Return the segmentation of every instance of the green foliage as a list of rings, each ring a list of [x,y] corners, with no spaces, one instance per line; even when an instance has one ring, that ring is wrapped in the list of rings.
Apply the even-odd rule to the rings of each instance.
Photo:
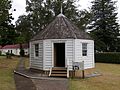
[[[97,53],[95,54],[95,58],[96,62],[109,63],[115,63],[120,64],[120,53],[114,52],[115,53],[111,52],[107,52],[109,53]]]
[[[27,16],[26,15],[22,15],[21,17],[20,15],[16,23],[16,29],[19,35],[20,36],[16,38],[17,43],[24,43],[22,42],[26,43],[24,42],[29,42],[30,38],[33,36],[34,32],[34,30],[30,27],[31,23],[30,25],[31,22],[29,21]]]
[[[16,43],[20,44],[25,43],[25,37],[18,35],[20,36],[16,37]]]
[[[24,57],[25,55],[25,53],[23,49],[20,49],[20,56]]]
[[[8,52],[6,52],[6,58],[12,59],[11,58],[12,54]]]
[[[95,43],[98,43],[95,45],[98,45],[100,41],[101,42],[102,42],[105,48],[102,47],[102,45],[98,46],[100,51],[118,51],[117,45],[118,47],[118,41],[117,37],[119,34],[119,26],[117,22],[117,17],[116,8],[115,6],[116,2],[111,0],[95,0],[91,3],[93,4],[91,9],[92,15],[92,19],[90,29],[92,30],[91,32],[93,36],[94,40],[95,38]]]
[[[15,41],[16,33],[14,29],[14,25],[11,24],[12,19],[13,21],[12,15],[9,11],[11,8],[12,7],[11,0],[0,0],[0,45],[4,46],[4,45],[8,44],[12,44],[16,42]]]
[[[11,0],[0,0],[0,27],[1,25],[1,24],[6,23],[10,23],[13,18],[12,19],[12,15],[13,14],[9,13],[9,11],[11,8],[12,7]]]
[[[2,53],[0,50],[0,55],[1,57]]]

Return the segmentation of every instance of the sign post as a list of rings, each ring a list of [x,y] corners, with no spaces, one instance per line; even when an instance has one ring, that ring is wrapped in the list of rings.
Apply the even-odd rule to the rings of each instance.
[[[80,63],[80,68],[82,71],[82,77],[84,80],[85,76],[84,67],[84,61],[83,61],[81,62]]]
[[[84,79],[85,78],[84,65],[84,61],[80,62],[73,62],[73,70],[82,70],[82,78]]]

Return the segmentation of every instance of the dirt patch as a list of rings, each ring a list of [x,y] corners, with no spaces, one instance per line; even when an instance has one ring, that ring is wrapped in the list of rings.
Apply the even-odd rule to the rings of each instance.
[[[14,77],[16,86],[16,90],[36,90],[36,88],[31,79],[27,78],[17,74],[14,74]]]

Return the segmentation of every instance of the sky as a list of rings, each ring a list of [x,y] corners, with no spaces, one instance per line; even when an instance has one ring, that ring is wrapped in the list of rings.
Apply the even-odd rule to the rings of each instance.
[[[12,10],[11,10],[13,14],[14,20],[13,19],[13,24],[15,24],[15,22],[18,18],[20,15],[26,14],[25,11],[26,4],[26,0],[12,0]],[[77,3],[81,6],[78,8],[82,10],[83,9],[89,9],[87,8],[91,6],[91,1],[94,1],[92,0],[81,0]],[[118,0],[117,4],[118,10],[117,9],[118,15],[118,20],[120,24],[120,0]],[[16,11],[13,11],[13,9],[16,9]]]

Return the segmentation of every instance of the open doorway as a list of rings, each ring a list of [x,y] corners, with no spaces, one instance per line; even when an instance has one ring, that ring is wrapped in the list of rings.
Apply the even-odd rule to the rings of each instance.
[[[65,67],[65,43],[54,43],[54,66],[57,67]]]

